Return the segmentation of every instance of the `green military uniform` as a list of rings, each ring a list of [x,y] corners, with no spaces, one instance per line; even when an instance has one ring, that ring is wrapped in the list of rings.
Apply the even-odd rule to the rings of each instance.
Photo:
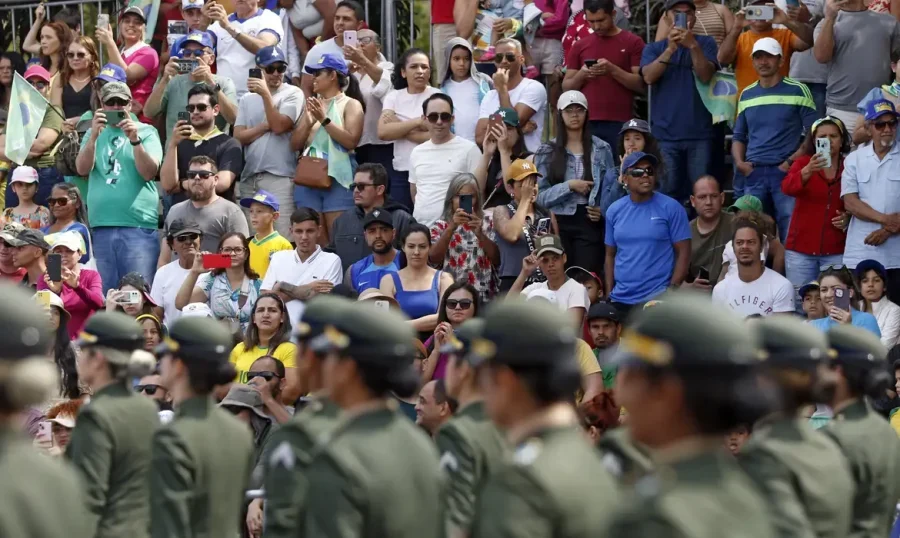
[[[144,345],[143,331],[133,318],[118,312],[100,312],[90,318],[76,342],[86,355],[96,346],[110,351],[104,354],[112,369],[114,380],[104,387],[96,388],[90,402],[81,408],[66,451],[66,456],[80,473],[93,536],[112,538],[122,536],[147,537],[149,527],[149,490],[148,485],[151,460],[151,443],[154,432],[159,425],[158,409],[152,400],[137,394],[129,388],[127,375],[132,353]]]
[[[306,474],[313,455],[314,448],[321,437],[332,430],[338,423],[340,408],[324,395],[319,394],[311,397],[305,408],[274,432],[269,444],[270,448],[263,461],[265,498],[263,537],[268,538],[284,538],[305,536],[304,513],[306,505],[307,481]],[[301,347],[311,339],[321,335],[324,328],[355,303],[327,295],[320,295],[309,302],[294,336]]]
[[[617,427],[603,433],[598,442],[598,448],[602,455],[602,460],[607,470],[618,480],[621,485],[632,486],[641,478],[651,473],[654,469],[654,465],[651,459],[648,448],[634,441],[631,437],[627,427]]]
[[[482,538],[534,536],[564,538],[600,536],[616,500],[616,486],[613,477],[606,471],[596,450],[588,441],[571,406],[558,400],[528,419],[532,426],[523,426],[516,435],[507,432],[515,451],[489,477],[479,497],[477,514],[472,529],[472,536]],[[516,372],[528,368],[552,378],[573,378],[577,385],[578,369],[575,359],[575,338],[569,317],[548,303],[507,300],[489,309],[481,338],[472,343],[472,354],[475,361],[489,361],[491,365],[504,365]]]
[[[448,478],[447,517],[448,527],[468,531],[474,519],[478,492],[482,489],[487,479],[502,461],[506,452],[506,443],[502,435],[488,417],[482,400],[476,400],[460,407],[454,415],[437,432],[435,440],[440,456],[441,468]],[[455,335],[442,351],[466,358],[472,340],[480,336],[483,328],[483,319],[474,318],[464,323],[457,331]]]
[[[853,485],[848,465],[837,445],[830,439],[813,428],[805,417],[775,413],[759,421],[754,427],[753,435],[737,456],[741,467],[760,488],[769,504],[770,519],[777,535],[785,537],[842,538],[846,536],[850,523]],[[825,334],[793,317],[764,318],[755,325],[767,355],[766,362],[774,368],[813,375],[817,366],[828,359],[829,348]],[[813,402],[796,402],[800,405]]]
[[[430,439],[411,422],[389,405],[386,393],[384,402],[366,404],[364,409],[348,410],[340,425],[322,441],[307,473],[309,488],[305,518],[306,537],[432,538],[443,536],[443,488],[437,453]],[[410,381],[419,375],[412,370],[414,333],[405,318],[393,312],[382,310],[364,301],[355,305],[309,344],[318,352],[340,352],[342,360],[353,360],[359,369],[366,369],[386,382],[385,392],[393,388],[395,380]]]
[[[90,534],[77,472],[57,459],[40,454],[15,427],[11,419],[5,419],[0,426],[0,522],[0,535],[4,538],[89,538]],[[0,361],[0,388],[4,395],[2,410],[12,412],[43,401],[57,386],[55,367],[47,354],[53,342],[46,314],[21,288],[8,284],[0,284]],[[6,388],[19,368],[43,367],[47,375],[42,387],[32,386],[34,398],[26,398],[22,393],[13,401]],[[34,370],[26,378],[36,382]]]
[[[836,441],[848,461],[855,487],[850,532],[845,536],[857,538],[871,538],[888,536],[893,522],[897,503],[900,498],[900,439],[884,418],[875,412],[863,397],[836,409],[834,418],[822,431]],[[873,372],[877,369],[883,369],[884,383],[889,383],[886,359],[887,353],[879,338],[867,331],[851,326],[840,325],[833,328],[827,333],[830,345],[837,354],[837,361]]]
[[[253,441],[247,425],[216,405],[212,397],[204,393],[178,403],[174,419],[156,431],[152,444],[153,458],[151,481],[151,534],[152,538],[213,537],[229,538],[237,535],[242,524],[241,517],[246,488],[253,465]],[[163,354],[171,354],[185,362],[208,361],[213,369],[227,361],[232,345],[231,334],[221,323],[210,318],[190,317],[177,320],[170,329],[169,336],[159,351]]]
[[[623,500],[605,536],[636,538],[678,537],[683,538],[726,536],[730,538],[769,538],[773,535],[765,502],[756,488],[741,470],[733,457],[725,451],[721,434],[682,438],[654,452],[655,473],[638,481],[634,489],[634,498]],[[749,374],[760,357],[756,339],[743,323],[727,310],[711,304],[708,298],[676,293],[652,307],[638,312],[632,318],[629,330],[623,333],[615,361],[619,366],[619,373],[635,364],[640,369],[656,369],[662,375],[678,375],[684,371],[696,376],[708,371],[710,385],[731,383]]]

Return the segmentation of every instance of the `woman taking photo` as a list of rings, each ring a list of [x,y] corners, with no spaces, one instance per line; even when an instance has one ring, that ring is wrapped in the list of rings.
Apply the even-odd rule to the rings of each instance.
[[[103,308],[102,284],[100,275],[97,271],[84,268],[79,261],[85,249],[82,237],[77,232],[69,231],[52,237],[51,254],[60,256],[62,269],[61,271],[62,281],[53,282],[46,273],[43,281],[38,282],[37,290],[47,289],[60,296],[70,316],[68,323],[69,336],[73,339],[77,337],[89,317]]]
[[[324,236],[320,238],[322,245],[329,243],[333,222],[346,210],[354,207],[353,196],[348,187],[352,183],[356,165],[353,154],[362,134],[364,123],[363,99],[356,77],[350,76],[344,59],[336,55],[326,54],[320,58],[318,64],[306,65],[306,71],[313,76],[313,90],[316,95],[308,98],[306,102],[306,113],[302,115],[291,136],[292,150],[306,153],[306,147],[310,156],[321,157],[327,154],[328,172],[331,183],[327,190],[299,185],[295,187],[294,198],[297,205],[314,209],[323,214]]]
[[[784,194],[796,198],[788,233],[784,242],[786,276],[794,286],[795,290],[815,279],[822,268],[841,264],[845,247],[847,222],[841,197],[841,177],[845,156],[850,152],[850,140],[843,123],[837,117],[827,116],[814,123],[804,142],[805,154],[795,160],[781,185]],[[816,140],[823,138],[829,140],[830,152],[827,158],[816,152]]]
[[[595,192],[594,188],[614,165],[611,150],[606,142],[592,136],[587,124],[587,99],[580,91],[570,90],[560,95],[556,117],[557,135],[555,141],[542,145],[535,154],[535,163],[540,173],[538,181],[538,202],[556,215],[560,235],[570,265],[583,267],[598,274],[602,270],[604,246],[600,210],[588,205],[590,195]]]
[[[867,299],[862,295],[856,282],[850,270],[845,265],[829,267],[820,273],[817,280],[820,287],[820,295],[827,315],[823,318],[808,321],[814,326],[825,332],[834,326],[840,324],[846,324],[853,325],[872,332],[880,338],[881,334],[876,318],[868,312],[871,308]]]
[[[223,236],[218,245],[218,253],[231,256],[231,267],[207,271],[203,266],[202,255],[195,256],[190,272],[185,278],[175,300],[175,307],[180,310],[190,303],[207,303],[215,319],[231,321],[234,330],[246,331],[251,319],[254,305],[259,295],[261,280],[257,274],[250,268],[248,239],[241,232],[232,232]]]
[[[81,397],[82,391],[79,386],[76,364],[77,353],[68,329],[70,314],[66,309],[61,298],[56,294],[48,290],[43,292],[49,295],[49,311],[50,327],[54,332],[53,359],[59,371],[59,386],[58,397],[65,399],[75,399]],[[40,295],[36,294],[34,299],[41,301]]]
[[[868,301],[871,307],[871,313],[875,316],[881,335],[882,342],[889,351],[897,345],[900,338],[900,307],[888,299],[886,293],[887,272],[884,266],[876,260],[868,259],[859,262],[855,268],[856,276],[862,296]]]
[[[106,302],[106,310],[122,312],[133,318],[146,314],[152,314],[160,318],[163,310],[155,303],[150,295],[150,289],[145,279],[137,272],[130,272],[120,279],[117,288],[112,288],[107,291]]]
[[[87,264],[91,259],[92,245],[90,232],[87,225],[87,212],[80,191],[73,183],[58,183],[51,189],[51,197],[47,200],[51,215],[50,225],[41,229],[45,236],[72,231],[79,233],[84,241],[86,249],[78,263]],[[52,243],[52,236],[46,239]]]
[[[500,264],[500,254],[496,243],[490,239],[493,233],[491,219],[486,217],[482,210],[482,197],[475,178],[472,174],[464,173],[451,180],[445,199],[442,217],[433,224],[431,229],[432,247],[430,253],[430,262],[436,266],[441,266],[455,280],[473,285],[482,301],[489,302],[499,290],[499,285],[494,268]],[[468,197],[471,203],[472,213],[468,212],[460,206],[460,197]]]
[[[533,155],[526,147],[522,130],[520,124],[518,114],[514,108],[500,108],[497,113],[504,119],[502,123],[492,126],[486,131],[483,146],[484,151],[480,162],[474,173],[479,182],[485,184],[484,203],[485,208],[489,208],[508,205],[512,199],[511,192],[507,187],[506,179],[511,163],[516,160],[522,159],[534,162]]]
[[[142,9],[134,6],[125,9],[119,20],[118,30],[124,46],[121,50],[117,47],[115,39],[109,28],[97,28],[96,33],[97,40],[104,48],[109,62],[125,69],[127,84],[132,93],[131,112],[139,116],[140,121],[147,123],[153,122],[142,114],[143,106],[151,93],[159,71],[159,59],[157,51],[144,42],[146,23]]]
[[[291,340],[291,326],[290,319],[286,312],[284,303],[278,295],[273,293],[261,294],[253,307],[252,321],[245,332],[243,342],[237,344],[231,352],[230,361],[237,370],[236,382],[244,384],[248,383],[248,373],[254,361],[264,356],[272,356],[280,360],[285,365],[285,387],[282,393],[282,402],[292,406],[300,395],[300,382],[295,360],[296,346]]]
[[[359,29],[358,34],[359,47],[344,47],[345,58],[350,64],[350,71],[358,81],[365,109],[364,125],[361,137],[356,149],[356,159],[358,163],[380,163],[388,171],[392,170],[393,144],[378,137],[378,127],[383,108],[383,100],[393,88],[391,79],[394,67],[393,63],[387,61],[381,53],[380,38],[375,32],[369,29]]]
[[[446,373],[448,354],[441,352],[441,348],[451,340],[456,331],[465,321],[478,316],[480,304],[477,291],[472,285],[465,282],[457,281],[450,285],[443,295],[438,312],[438,322],[433,334],[423,343],[429,354],[422,364],[422,385],[433,379],[441,379],[445,377]]]
[[[657,170],[658,184],[665,184],[666,173],[664,160],[657,141],[651,133],[649,124],[644,120],[634,118],[623,124],[618,136],[616,150],[620,163],[630,154],[638,151],[653,155],[658,160]],[[626,180],[621,167],[610,167],[606,171],[599,189],[594,188],[590,194],[588,203],[590,208],[599,206],[601,215],[605,215],[612,203],[627,195]]]
[[[100,66],[98,53],[93,40],[86,36],[78,36],[68,47],[66,54],[66,60],[63,65],[58,82],[51,87],[51,104],[62,110],[66,119],[62,127],[67,131],[73,131],[82,114],[97,108],[98,101],[91,82],[99,74]]]
[[[427,98],[440,91],[429,85],[431,74],[431,66],[428,54],[418,48],[411,48],[404,53],[396,64],[392,75],[394,87],[385,97],[377,134],[380,139],[393,142],[393,173],[390,177],[389,190],[392,199],[407,207],[411,213],[413,206],[409,184],[410,155],[413,149],[430,138],[423,113],[422,105]]]
[[[429,253],[432,246],[430,230],[425,226],[416,222],[408,227],[406,235],[402,238],[403,250],[407,260],[407,266],[396,273],[391,273],[383,277],[380,284],[381,292],[397,301],[403,311],[410,319],[410,325],[426,339],[437,325],[439,300],[453,282],[452,277],[445,272],[428,267]]]

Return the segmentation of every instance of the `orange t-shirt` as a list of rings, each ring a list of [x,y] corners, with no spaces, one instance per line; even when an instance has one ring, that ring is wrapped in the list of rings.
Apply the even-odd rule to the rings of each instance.
[[[753,66],[751,55],[755,42],[766,37],[771,37],[778,41],[784,52],[783,63],[780,70],[781,76],[788,76],[790,67],[791,55],[793,51],[791,44],[791,40],[794,34],[788,29],[774,28],[768,32],[758,33],[749,30],[744,32],[739,36],[736,46],[735,75],[739,97],[743,89],[759,79]]]

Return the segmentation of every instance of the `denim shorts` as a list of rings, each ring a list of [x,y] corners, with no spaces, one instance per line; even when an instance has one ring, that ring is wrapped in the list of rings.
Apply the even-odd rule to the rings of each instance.
[[[353,195],[349,190],[333,180],[330,189],[319,189],[302,186],[295,186],[294,191],[294,200],[297,208],[304,207],[314,209],[320,213],[327,212],[345,211],[354,207]]]

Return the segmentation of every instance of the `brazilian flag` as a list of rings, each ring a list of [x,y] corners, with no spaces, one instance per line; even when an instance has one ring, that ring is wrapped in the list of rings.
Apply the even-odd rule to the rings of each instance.
[[[702,101],[712,116],[714,124],[726,121],[732,129],[736,115],[737,99],[737,86],[734,74],[728,72],[720,71],[715,73],[712,79],[706,84],[695,76],[695,84]]]
[[[24,163],[41,127],[45,113],[49,105],[48,101],[21,76],[15,73],[10,100],[6,129],[5,153],[8,159],[20,165]]]

